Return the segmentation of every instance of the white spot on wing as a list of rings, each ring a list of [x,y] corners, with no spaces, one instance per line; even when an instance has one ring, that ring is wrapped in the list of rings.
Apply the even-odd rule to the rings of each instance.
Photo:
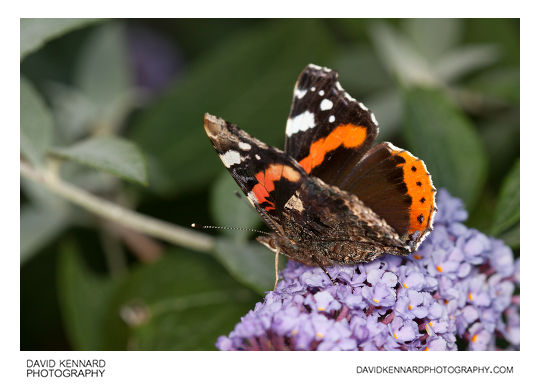
[[[314,127],[315,125],[314,114],[306,110],[305,112],[292,118],[288,118],[286,129],[286,135],[290,137],[291,136],[296,133],[302,131],[304,132]]]
[[[313,93],[316,89],[313,85],[310,89]]]
[[[307,92],[307,90],[306,89],[302,90],[298,89],[295,89],[294,96],[298,99],[302,99]]]
[[[309,67],[314,69],[318,70],[322,69],[320,68],[322,67],[314,64],[309,64]]]
[[[224,164],[227,168],[230,168],[230,166],[241,163],[241,157],[239,152],[232,150],[230,150],[225,153],[221,155],[220,156],[220,157]]]
[[[335,116],[333,115],[332,114],[329,118],[329,122],[332,123],[335,121]]]
[[[343,91],[344,90],[340,83],[338,82],[335,83],[336,88],[340,91]]]
[[[333,106],[333,102],[328,99],[323,99],[320,104],[320,109],[323,111],[331,109]]]
[[[295,210],[299,212],[303,212],[304,211],[304,207],[301,199],[295,194],[289,199],[285,206],[286,209]]]
[[[320,90],[318,94],[321,96],[325,95],[324,94],[324,90]]]
[[[251,149],[251,145],[249,143],[239,142],[238,147],[239,145],[239,148],[245,151],[249,151]]]
[[[403,152],[406,151],[396,146],[389,142],[386,143],[386,144],[391,150],[392,151]]]
[[[358,103],[361,108],[365,111],[369,110],[368,109],[362,102],[360,102]]]
[[[255,154],[255,158],[258,160],[262,159],[261,158],[258,154]]]
[[[248,198],[248,200],[253,207],[255,207],[255,202],[257,201],[255,196],[253,192],[250,191],[247,196]]]
[[[378,126],[378,123],[376,119],[374,114],[372,112],[371,115],[371,120],[372,120],[374,124]]]
[[[348,100],[356,102],[356,101],[357,100],[352,97],[346,92],[345,93],[344,92],[345,96]]]

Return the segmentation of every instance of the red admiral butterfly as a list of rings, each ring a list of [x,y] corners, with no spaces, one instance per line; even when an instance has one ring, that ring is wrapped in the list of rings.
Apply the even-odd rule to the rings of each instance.
[[[311,64],[304,69],[296,82],[291,110],[286,124],[285,151],[269,146],[220,118],[206,114],[204,120],[205,130],[220,158],[258,213],[273,232],[267,236],[261,236],[256,239],[272,250],[304,264],[323,267],[335,264],[351,264],[370,261],[384,253],[404,256],[415,251],[430,231],[436,210],[435,195],[436,191],[423,161],[388,142],[372,146],[378,132],[378,124],[372,112],[345,92],[338,81],[338,74],[334,71]]]

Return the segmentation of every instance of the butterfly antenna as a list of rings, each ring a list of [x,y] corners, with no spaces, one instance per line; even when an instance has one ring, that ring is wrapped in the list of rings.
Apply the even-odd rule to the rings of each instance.
[[[217,229],[232,230],[249,231],[258,233],[266,235],[271,235],[270,233],[263,231],[255,229],[249,228],[232,227],[220,226],[200,225],[193,223],[191,225],[192,228],[205,229]]]

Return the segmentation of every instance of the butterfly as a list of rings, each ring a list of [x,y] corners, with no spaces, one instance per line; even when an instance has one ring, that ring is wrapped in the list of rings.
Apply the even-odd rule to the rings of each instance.
[[[330,276],[324,266],[369,262],[384,254],[405,256],[415,251],[433,228],[432,223],[437,210],[435,199],[436,190],[424,162],[410,153],[387,142],[374,144],[379,128],[374,115],[365,105],[351,97],[339,84],[337,71],[311,64],[301,72],[294,88],[292,104],[286,126],[284,151],[270,146],[221,118],[208,114],[204,118],[205,131],[223,163],[263,220],[273,230],[270,234],[257,237],[258,241],[276,253],[276,261],[279,253],[303,264],[321,267]]]

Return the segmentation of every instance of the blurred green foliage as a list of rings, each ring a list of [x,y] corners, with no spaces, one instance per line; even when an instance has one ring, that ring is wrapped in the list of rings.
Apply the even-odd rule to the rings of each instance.
[[[373,110],[381,126],[380,140],[389,140],[424,159],[438,188],[445,188],[465,201],[470,213],[468,224],[503,239],[519,253],[519,21],[510,19],[306,20],[81,20],[29,19],[21,21],[21,156],[35,167],[44,168],[60,162],[60,175],[67,182],[132,209],[186,227],[193,222],[234,227],[259,228],[261,221],[246,202],[237,197],[238,188],[221,164],[201,127],[205,111],[224,117],[270,145],[283,146],[284,129],[296,77],[309,62],[338,70],[343,87]],[[21,349],[213,349],[217,336],[227,333],[273,284],[273,255],[253,241],[253,232],[210,231],[219,240],[208,255],[124,232],[49,193],[40,186],[21,179]]]

